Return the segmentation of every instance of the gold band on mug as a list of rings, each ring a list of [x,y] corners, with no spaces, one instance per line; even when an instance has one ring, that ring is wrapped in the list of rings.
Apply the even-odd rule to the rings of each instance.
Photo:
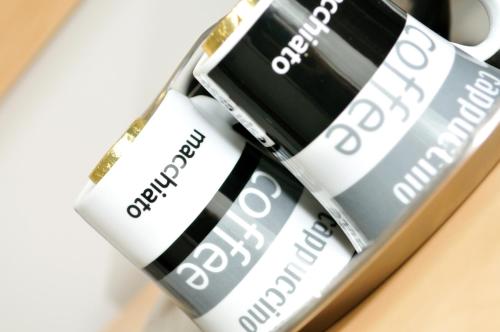
[[[122,136],[107,152],[97,165],[89,176],[90,180],[96,184],[103,178],[119,159],[124,153],[139,134],[145,126],[147,122],[147,118],[139,118],[132,123],[128,129]]]
[[[235,8],[218,23],[207,38],[203,45],[203,49],[209,56],[213,54],[236,29],[241,23],[251,12],[258,2],[260,0],[242,0],[237,4]]]
[[[107,152],[99,162],[89,176],[91,181],[96,184],[103,178],[120,158],[146,125],[164,99],[169,89],[165,87],[149,107],[143,115],[133,122],[122,136]]]
[[[142,117],[133,122],[127,131],[123,135],[106,153],[94,169],[89,176],[90,180],[96,184],[103,178],[120,158],[142,130],[161,102],[166,95],[167,89],[165,89],[150,107]],[[241,0],[233,10],[216,25],[210,34],[206,39],[202,47],[205,52],[210,55],[214,53],[235,30],[241,23],[251,12],[259,0]]]

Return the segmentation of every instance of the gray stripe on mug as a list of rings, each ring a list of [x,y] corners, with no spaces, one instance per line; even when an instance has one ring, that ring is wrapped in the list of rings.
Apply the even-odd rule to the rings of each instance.
[[[303,187],[297,182],[279,165],[266,159],[262,159],[255,172],[254,177],[260,171],[271,176],[280,186],[280,194],[274,198],[269,197],[271,204],[269,212],[261,218],[253,218],[243,209],[240,200],[246,191],[246,204],[258,212],[264,210],[264,206],[258,192],[270,195],[277,192],[276,184],[264,175],[254,182],[250,180],[245,186],[238,198],[217,225],[196,249],[208,245],[207,250],[195,258],[196,250],[187,257],[178,268],[163,278],[159,283],[166,288],[177,298],[182,300],[184,307],[193,318],[201,316],[213,308],[229,294],[254,267],[280,232],[292,213],[303,191]],[[221,271],[210,272],[202,265],[206,263],[216,268],[221,266],[220,255],[210,263],[208,262],[213,253],[223,253],[227,259],[227,266]],[[199,285],[201,289],[195,289],[185,281],[197,271],[204,271],[209,278],[208,285],[204,288],[200,286],[204,278],[195,278],[192,284]],[[183,266],[188,268],[182,271]],[[262,246],[257,248],[260,242]]]
[[[455,60],[450,73],[428,109],[393,150],[366,176],[346,191],[334,198],[345,210],[368,240],[374,240],[390,225],[402,221],[414,212],[437,186],[441,184],[457,162],[464,158],[464,154],[472,139],[491,118],[493,113],[500,107],[499,95],[492,97],[492,104],[481,109],[486,111],[479,124],[473,124],[460,118],[459,110],[467,101],[471,94],[480,95],[473,87],[482,71],[500,79],[500,70],[481,63],[457,49]],[[398,185],[398,192],[408,200],[406,205],[394,195],[395,185]],[[439,138],[447,142],[441,150],[437,142]],[[454,125],[451,134],[449,128],[452,121]],[[456,149],[459,140],[462,146]]]

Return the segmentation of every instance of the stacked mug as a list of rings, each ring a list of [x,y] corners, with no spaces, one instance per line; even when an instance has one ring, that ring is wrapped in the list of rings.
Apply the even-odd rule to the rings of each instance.
[[[491,145],[499,142],[500,72],[484,63],[500,49],[499,2],[483,0],[491,19],[490,35],[480,46],[466,47],[451,44],[388,0],[245,0],[197,42],[169,83],[145,114],[138,119],[100,161],[75,206],[81,216],[129,259],[168,291],[179,305],[203,331],[247,331],[324,330],[355,305],[407,258],[446,218],[498,160],[498,153],[485,157]],[[408,7],[445,37],[448,33],[448,6],[446,2],[416,1]],[[468,175],[464,172],[481,156],[482,168],[473,170],[475,180],[450,197],[450,185]],[[429,219],[428,207],[435,201],[447,206]],[[193,84],[193,72],[204,88]],[[202,95],[208,91],[218,101]],[[441,11],[421,10],[435,6]]]

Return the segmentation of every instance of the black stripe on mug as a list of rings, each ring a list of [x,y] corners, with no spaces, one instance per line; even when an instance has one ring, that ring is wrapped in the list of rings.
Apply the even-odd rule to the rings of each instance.
[[[405,25],[405,14],[397,7],[389,2],[360,0],[338,1],[275,0],[246,34],[208,75],[223,91],[243,109],[291,156],[299,152],[323,132],[347,106],[372,76],[394,46]]]
[[[162,254],[154,261],[144,268],[155,280],[161,280],[169,273],[174,270],[186,259],[214,228],[229,209],[254,172],[262,156],[253,148],[247,143],[240,158],[230,174],[207,206],[177,240]]]

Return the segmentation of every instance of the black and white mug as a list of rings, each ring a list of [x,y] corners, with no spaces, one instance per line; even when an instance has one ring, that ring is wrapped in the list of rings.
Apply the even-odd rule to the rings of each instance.
[[[500,49],[500,0],[482,1],[490,16],[490,34],[481,44],[472,47],[451,44],[389,1],[370,0],[247,0],[241,2],[213,31],[204,44],[206,53],[195,69],[195,76],[250,132],[275,154],[333,215],[358,251],[380,236],[387,228],[410,217],[452,173],[458,163],[463,160],[486,126],[497,126],[500,106],[500,71],[483,63]]]
[[[165,91],[155,103],[154,112],[135,121],[125,134],[107,153],[92,173],[76,204],[76,210],[87,222],[137,267],[141,269],[170,294],[178,305],[205,332],[219,332],[284,331],[301,322],[324,300],[323,294],[330,294],[338,285],[338,276],[350,266],[355,250],[331,217],[303,186],[283,167],[274,160],[265,156],[233,131],[218,102],[204,95],[190,98],[172,89]],[[175,80],[175,85],[184,86],[183,80]]]

